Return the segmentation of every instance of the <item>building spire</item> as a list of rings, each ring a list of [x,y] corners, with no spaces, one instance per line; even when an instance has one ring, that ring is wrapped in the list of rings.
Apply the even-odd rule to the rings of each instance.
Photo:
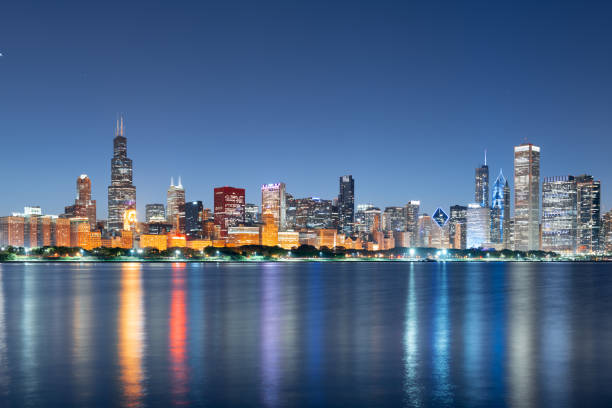
[[[170,185],[171,187],[175,185],[174,184],[173,176],[171,176],[171,181]]]
[[[178,181],[178,187],[181,188],[182,188],[181,176],[179,176]]]
[[[484,154],[484,164],[486,167],[487,163],[487,150],[485,147]]]

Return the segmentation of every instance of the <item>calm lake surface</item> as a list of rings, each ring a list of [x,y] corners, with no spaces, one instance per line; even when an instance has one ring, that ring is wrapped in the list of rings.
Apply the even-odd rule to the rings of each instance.
[[[517,407],[610,406],[612,399],[612,264],[528,263],[336,263],[148,264],[126,263],[74,264],[0,264],[0,406],[106,407],[115,406],[239,406],[288,407],[297,406],[376,407],[416,406]]]

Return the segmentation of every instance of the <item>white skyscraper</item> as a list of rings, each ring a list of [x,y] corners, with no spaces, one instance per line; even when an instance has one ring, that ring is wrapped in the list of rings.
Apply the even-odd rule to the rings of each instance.
[[[540,185],[539,181],[540,175],[540,147],[527,143],[514,147],[514,182],[515,194],[514,241],[516,250],[526,251],[539,249],[539,199],[540,193],[539,189]]]

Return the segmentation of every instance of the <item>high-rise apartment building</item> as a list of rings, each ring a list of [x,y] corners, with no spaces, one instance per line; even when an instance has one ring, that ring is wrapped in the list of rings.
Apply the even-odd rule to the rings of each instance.
[[[574,253],[576,249],[577,219],[577,185],[574,176],[545,177],[542,184],[542,250],[564,253]]]
[[[448,222],[449,226],[449,247],[455,249],[466,249],[467,245],[467,206],[455,205],[450,207],[450,217]]]
[[[482,166],[475,169],[475,202],[479,204],[483,207],[489,207],[489,168],[486,162],[486,151],[485,154],[485,162]]]
[[[25,242],[25,217],[19,216],[5,216],[0,218],[0,245],[4,246],[23,247]]]
[[[529,143],[525,143],[514,147],[514,184],[515,192],[514,215],[514,249],[523,251],[534,250],[539,250],[539,203],[540,155],[540,147],[534,145]]]
[[[506,201],[504,195],[507,182],[501,170],[493,185],[491,208],[491,234],[490,238],[492,243],[497,244],[503,243],[504,225],[506,213],[505,205]]]
[[[490,241],[490,207],[481,207],[480,203],[473,203],[468,205],[467,214],[467,248],[480,248],[491,242]]]
[[[219,228],[219,235],[222,239],[227,237],[229,227],[235,227],[245,222],[245,189],[223,186],[214,189],[214,225]]]
[[[419,221],[420,201],[409,201],[404,207],[405,211],[406,223],[406,230],[409,234],[411,243],[415,243],[419,242],[419,229],[418,225]]]
[[[339,182],[338,208],[339,212],[339,222],[340,230],[349,236],[353,233],[353,225],[355,221],[355,201],[354,180],[352,175],[345,175],[340,177]]]
[[[172,224],[176,232],[184,232],[185,206],[185,191],[182,185],[181,178],[179,177],[177,185],[174,185],[174,181],[171,177],[171,184],[167,191],[167,199],[166,212],[167,222]]]
[[[511,194],[509,184],[507,178],[503,190],[503,227],[502,240],[504,249],[509,249],[513,248],[513,234],[511,230],[511,225],[513,222],[510,215],[511,205]]]
[[[203,210],[204,210],[202,201],[191,201],[186,203],[185,204],[185,233],[188,239],[203,239],[203,225],[204,217]]]
[[[280,183],[268,184],[261,186],[262,200],[262,205],[261,212],[262,214],[269,212],[273,214],[275,222],[280,231],[286,230],[286,188],[285,183]]]
[[[577,193],[577,251],[583,253],[593,253],[599,250],[599,244],[601,224],[601,184],[599,180],[595,180],[591,175],[581,175],[576,177]]]
[[[108,222],[107,227],[109,231],[115,233],[123,229],[124,221],[124,214],[127,209],[136,209],[136,188],[133,184],[133,179],[132,160],[127,157],[127,140],[124,134],[123,116],[119,121],[117,121],[116,136],[113,141],[113,145],[114,149],[111,161],[111,184],[108,188]]]
[[[165,208],[163,204],[159,204],[147,204],[145,207],[146,219],[145,217],[147,223],[155,222],[160,223],[166,222]]]

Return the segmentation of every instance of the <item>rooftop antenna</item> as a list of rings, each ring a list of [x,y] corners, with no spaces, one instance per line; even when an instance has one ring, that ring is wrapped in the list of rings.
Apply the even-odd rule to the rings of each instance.
[[[484,152],[484,164],[486,167],[487,163],[487,149],[485,149]]]
[[[174,183],[173,176],[171,176],[171,182],[170,186],[174,186]]]
[[[178,187],[182,187],[181,176],[179,176],[178,181]]]

